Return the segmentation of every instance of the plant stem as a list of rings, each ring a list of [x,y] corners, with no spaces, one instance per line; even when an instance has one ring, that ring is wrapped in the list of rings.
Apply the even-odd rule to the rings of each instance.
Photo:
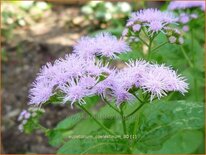
[[[123,110],[123,106],[125,105],[120,105],[120,110],[122,122],[124,135],[125,134],[127,134],[126,124],[124,115]],[[123,102],[122,104],[124,104]]]
[[[134,92],[133,94],[141,104],[141,105],[137,107],[134,111],[127,115],[125,118],[127,118],[131,116],[135,113],[144,105],[144,101],[143,101],[140,99],[139,98]]]
[[[137,135],[137,130],[139,122],[139,117],[138,112],[135,120],[136,120],[136,121],[134,125],[133,132],[132,133],[133,135]],[[132,148],[134,148],[136,141],[135,139],[132,144]]]
[[[168,42],[168,41],[161,44],[153,49],[152,50],[151,52],[155,52],[154,51],[168,43]]]
[[[151,54],[151,50],[152,52],[151,48],[154,37],[150,38],[149,40],[148,53],[148,60],[150,60]]]
[[[193,30],[191,28],[191,50],[193,58],[192,57],[193,64],[195,61],[195,55],[193,49],[194,45],[193,34]]]
[[[147,36],[148,38],[148,35],[143,27],[142,29],[146,37]]]
[[[137,107],[134,111],[127,115],[126,118],[130,117],[131,116],[137,112],[144,104],[143,102],[141,105]]]
[[[148,47],[149,45],[145,42],[147,41],[145,41],[140,37],[138,37],[140,40],[141,41]]]
[[[104,98],[103,101],[107,104],[114,110],[120,114],[121,114],[119,110],[114,107]]]
[[[40,124],[38,124],[38,127],[45,133],[49,130]]]
[[[87,109],[82,106],[78,104],[77,103],[78,107],[79,107],[91,117],[94,121],[106,131],[110,134],[112,135],[116,135],[112,132],[107,128],[93,116]]]
[[[193,64],[186,53],[183,47],[181,45],[181,50],[184,56],[188,63],[191,68],[194,68],[194,65]]]
[[[196,65],[195,59],[194,46],[194,33],[192,28],[191,31],[191,50],[192,54],[193,58],[192,56],[192,61],[195,69]],[[195,99],[197,102],[198,98],[198,93],[197,80],[195,76],[194,77],[194,83],[195,95]]]
[[[143,103],[143,102],[134,92],[133,94],[137,99],[139,102]]]

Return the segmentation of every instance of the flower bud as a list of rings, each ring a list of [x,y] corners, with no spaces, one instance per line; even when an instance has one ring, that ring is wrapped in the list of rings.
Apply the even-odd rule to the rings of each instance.
[[[176,39],[177,40],[175,36],[170,36],[169,38],[169,42],[173,44],[174,43],[176,43]]]
[[[18,128],[22,133],[23,131],[23,125],[21,123],[18,127]]]
[[[135,24],[132,28],[134,32],[136,32],[140,31],[141,27],[141,25],[139,24]]]
[[[24,126],[27,122],[27,120],[23,120],[22,123]]]
[[[126,25],[126,27],[129,27],[133,25],[135,23],[133,21],[129,21]]]
[[[182,31],[188,32],[189,31],[189,27],[186,25],[185,26],[184,25],[182,29],[184,30]]]
[[[128,33],[128,28],[127,28],[123,30],[122,35],[122,36],[126,36]]]
[[[183,44],[184,42],[184,40],[181,36],[178,40],[180,44]]]

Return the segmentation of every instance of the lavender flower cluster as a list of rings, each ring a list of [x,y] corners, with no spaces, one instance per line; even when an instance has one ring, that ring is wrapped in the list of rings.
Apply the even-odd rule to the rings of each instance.
[[[114,36],[108,33],[100,33],[100,34],[94,37],[82,37],[74,47],[74,51],[73,52],[82,57],[87,58],[92,58],[95,56],[102,56],[111,58],[115,58],[117,55],[115,54],[119,54],[130,51],[130,47],[122,40],[121,39],[119,40]],[[88,48],[85,48],[86,47]]]
[[[55,61],[54,64],[48,63],[42,67],[37,77],[30,90],[30,104],[40,105],[48,101],[51,96],[58,92],[64,93],[63,103],[70,102],[72,106],[74,102],[78,102],[81,104],[85,104],[84,97],[88,96],[99,95],[105,98],[111,98],[116,101],[117,105],[131,100],[135,97],[129,91],[134,87],[142,90],[151,94],[151,100],[153,100],[156,96],[159,100],[162,96],[166,96],[169,91],[178,91],[183,94],[187,92],[188,86],[184,78],[180,76],[172,69],[163,65],[154,64],[150,64],[147,62],[142,60],[136,61],[131,61],[127,64],[127,68],[121,70],[115,69],[111,69],[108,64],[94,58],[95,52],[104,56],[109,56],[113,58],[118,50],[118,53],[128,51],[129,47],[123,40],[119,40],[115,37],[108,34],[100,34],[93,38],[85,37],[82,41],[82,38],[74,47],[74,54],[66,55],[64,59],[61,58]],[[108,40],[104,40],[104,37],[109,38],[110,44],[108,45]],[[96,40],[95,44],[92,43],[94,38]],[[85,44],[89,46],[82,46]],[[100,44],[99,48],[96,47]]]
[[[126,25],[126,29],[123,31],[122,35],[127,38],[128,37],[129,39],[134,38],[136,36],[140,37],[140,33],[141,31],[145,32],[145,31],[150,35],[148,36],[152,37],[160,32],[164,33],[167,37],[169,42],[172,43],[181,44],[183,43],[182,39],[183,40],[181,32],[176,28],[175,29],[174,25],[177,25],[178,19],[179,18],[175,17],[173,13],[169,12],[161,12],[160,10],[149,8],[151,9],[147,9],[141,10],[132,14]]]
[[[170,3],[168,7],[168,10],[173,11],[178,15],[178,23],[184,32],[188,32],[190,29],[190,22],[194,20],[199,18],[199,14],[204,11],[205,11],[205,2],[203,1],[174,1]],[[200,11],[198,11],[198,7],[199,9]]]
[[[119,54],[130,52],[132,50],[123,38],[119,39],[109,33],[100,33],[93,37],[86,36],[81,38],[80,39],[73,48],[73,53],[58,59],[53,63],[48,63],[41,68],[29,91],[29,105],[41,107],[41,105],[50,100],[51,97],[57,94],[61,94],[61,103],[71,103],[72,108],[74,103],[86,104],[85,97],[88,97],[98,95],[105,99],[116,103],[117,107],[124,102],[131,102],[137,99],[140,91],[148,96],[147,100],[151,102],[155,99],[159,99],[165,96],[170,92],[179,92],[184,95],[188,90],[188,84],[185,78],[170,67],[166,66],[163,64],[150,63],[144,60],[130,60],[123,69],[112,68],[109,60],[118,58]],[[187,24],[192,19],[198,18],[196,14],[189,14],[183,13],[176,17],[170,12],[162,12],[156,9],[144,9],[132,14],[126,25],[126,29],[122,33],[123,37],[134,38],[135,36],[139,37],[141,32],[151,38],[161,32],[167,36],[169,43],[182,44],[184,43],[181,31],[176,28],[177,23]],[[198,6],[202,8],[202,3],[195,3],[177,2],[172,2],[168,7],[172,10],[179,8],[189,8]],[[22,130],[27,121],[35,115],[35,111],[28,110],[24,110],[19,117],[20,124],[19,129]],[[184,30],[188,29],[186,26]]]
[[[18,127],[18,129],[22,132],[24,131],[24,127],[27,123],[29,120],[30,119],[35,117],[39,114],[36,113],[40,112],[42,113],[45,111],[42,109],[31,107],[27,110],[23,110],[20,114],[18,118],[19,119],[17,120],[21,122]]]
[[[194,0],[196,1],[192,1],[188,0],[190,1],[174,1],[169,4],[168,9],[171,10],[185,9],[192,8],[199,8],[204,11],[205,9],[205,2],[203,1],[198,1]]]
[[[64,103],[68,100],[72,101],[72,103],[78,100],[81,102],[83,97],[88,96],[92,94],[92,92],[88,91],[92,87],[97,83],[99,77],[106,75],[113,71],[108,67],[108,64],[103,65],[101,61],[97,61],[94,59],[85,59],[75,54],[67,55],[66,54],[65,59],[61,58],[55,61],[53,65],[49,63],[42,67],[35,81],[34,81],[30,90],[30,104],[40,104],[48,101],[51,96],[55,94],[55,92],[59,90],[65,93],[66,95],[64,99]]]
[[[159,99],[164,96],[166,96],[168,92],[173,91],[178,91],[182,93],[182,94],[186,93],[188,88],[188,84],[186,83],[184,78],[179,75],[173,70],[169,67],[164,66],[166,65],[151,64],[143,60],[138,60],[134,61],[130,61],[128,64],[127,62],[127,67],[121,70],[119,70],[112,74],[106,79],[100,83],[99,84],[103,94],[108,94],[107,92],[108,88],[110,92],[114,98],[117,104],[118,105],[126,101],[132,101],[134,98],[132,90],[135,88],[135,90],[140,89],[141,89],[145,92],[147,92],[150,94],[150,98],[151,102],[156,96]],[[101,88],[103,87],[104,89]]]
[[[193,8],[199,8],[204,11],[205,9],[205,3],[202,1],[174,1],[169,4],[167,11],[163,12],[157,9],[149,8],[150,9],[145,9],[132,13],[131,17],[129,19],[126,24],[126,27],[122,33],[122,35],[124,38],[129,40],[129,42],[137,42],[142,39],[139,37],[142,35],[141,32],[146,35],[149,35],[149,39],[161,32],[168,38],[168,42],[174,44],[182,44],[184,43],[183,36],[182,38],[183,32],[189,31],[189,22],[193,20],[198,18],[198,15],[195,11],[194,13],[190,12],[186,12],[183,10]],[[174,11],[178,9],[178,13]]]
[[[180,13],[178,20],[179,23],[181,24],[182,28],[183,31],[188,32],[189,31],[189,27],[188,23],[194,19],[197,19],[198,17],[199,16],[195,13],[190,14],[186,13]]]
[[[154,9],[150,8],[152,9],[147,9],[141,10],[132,14],[130,19],[128,21],[126,25],[126,26],[130,28],[131,27],[134,32],[136,32],[140,31],[142,27],[148,27],[148,32],[151,32],[152,36],[155,32],[163,31],[165,26],[166,26],[169,24],[174,24],[177,20],[172,13],[166,12],[162,12],[156,9]]]

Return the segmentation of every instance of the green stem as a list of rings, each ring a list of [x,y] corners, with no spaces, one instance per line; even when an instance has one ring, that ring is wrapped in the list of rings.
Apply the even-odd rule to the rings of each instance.
[[[166,99],[168,101],[171,99],[174,94],[174,92],[173,92],[169,94]]]
[[[194,46],[194,33],[192,28],[191,31],[191,50],[192,54],[193,58],[192,56],[192,61],[195,69],[196,65],[195,59]],[[198,98],[198,93],[197,80],[195,76],[194,77],[194,83],[195,95],[195,99],[197,102]]]
[[[132,133],[133,135],[137,135],[137,130],[139,122],[139,117],[138,112],[135,120],[136,120],[136,121],[134,125],[133,132]],[[132,144],[132,150],[135,146],[136,141],[137,142],[135,138]]]
[[[150,38],[149,40],[148,53],[148,60],[150,60],[151,54],[152,49],[151,51],[152,44],[154,37]]]
[[[134,120],[136,120],[134,125],[133,132],[132,134],[135,135],[137,134],[137,130],[139,122],[139,113],[137,113],[136,119]],[[146,98],[145,96],[144,103],[141,104],[141,105],[130,114],[129,113],[128,117],[132,115],[138,111],[141,107],[144,107],[142,106],[146,104],[143,104],[146,103]],[[135,138],[132,144],[132,148],[136,147],[135,146],[136,140]]]
[[[107,132],[112,135],[116,135],[112,132],[107,128],[93,116],[87,109],[82,106],[78,104],[77,103],[78,107],[79,107],[90,116],[93,120]]]
[[[133,94],[141,104],[141,105],[137,107],[134,111],[127,115],[125,118],[127,118],[131,116],[139,110],[144,104],[144,102],[140,99],[139,98],[134,92]]]
[[[138,37],[140,40],[141,41],[148,47],[149,45],[145,42],[147,41],[145,41],[140,37]]]
[[[147,93],[144,97],[145,102],[149,97],[149,93]]]
[[[198,101],[198,91],[197,84],[197,80],[194,76],[194,83],[195,95],[195,100]]]
[[[104,98],[103,101],[107,104],[114,110],[120,114],[121,114],[119,110],[114,107]]]
[[[122,122],[124,135],[125,134],[127,134],[126,124],[124,115],[123,110],[123,106],[125,105],[120,105],[120,110]],[[123,102],[122,104],[124,104]]]
[[[193,49],[194,45],[193,34],[193,30],[191,28],[191,50],[193,57],[193,64],[195,60],[195,55]]]
[[[147,36],[148,38],[148,35],[145,30],[145,28],[142,28],[143,31],[146,37]]]
[[[134,111],[127,115],[126,118],[130,117],[131,116],[137,112],[144,104],[143,102],[141,105],[137,107]]]
[[[143,103],[143,102],[134,92],[133,94],[139,102]]]
[[[186,53],[183,47],[181,45],[181,50],[184,56],[188,63],[191,68],[194,68],[194,65],[193,64]]]
[[[163,46],[168,43],[168,42],[168,41],[161,44],[153,49],[152,50],[151,52],[153,52]]]
[[[49,130],[40,124],[38,124],[38,127],[45,133]]]

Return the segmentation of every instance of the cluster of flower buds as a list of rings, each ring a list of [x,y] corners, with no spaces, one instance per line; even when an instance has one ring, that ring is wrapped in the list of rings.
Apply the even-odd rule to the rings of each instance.
[[[122,36],[130,42],[138,42],[140,39],[141,35],[143,32],[149,36],[151,38],[156,34],[160,33],[161,32],[167,36],[169,41],[169,43],[183,44],[184,41],[179,30],[174,26],[177,25],[178,19],[178,18],[174,16],[171,12],[161,12],[160,10],[154,9],[144,9],[146,10],[141,10],[132,14],[131,18],[128,21],[124,30],[122,34]],[[180,21],[185,20],[183,17]]]
[[[137,23],[137,22],[135,23],[131,21],[132,22],[129,22],[126,24],[126,28],[123,30],[122,35],[125,39],[128,39],[128,42],[137,42],[139,41],[139,37],[138,37],[140,33],[142,27],[141,23]]]
[[[179,16],[178,23],[179,21],[180,26],[181,26],[183,31],[186,32],[190,31],[189,30],[189,22],[193,20],[193,19],[197,19],[198,17],[198,15],[197,14],[193,14],[181,13]]]
[[[167,33],[165,33],[168,39],[168,42],[172,44],[178,44],[182,45],[184,42],[184,38],[183,40],[182,34],[179,30],[175,28],[171,28],[167,27],[166,29],[165,27],[166,32]]]
[[[190,25],[191,21],[200,17],[198,14],[203,12],[205,9],[205,3],[202,1],[173,1],[172,3],[171,1],[168,7],[168,10],[175,12],[178,16],[178,21],[179,27],[181,27],[184,32],[188,32],[190,29]],[[199,11],[200,10],[202,11]]]
[[[44,113],[44,110],[39,108],[31,107],[29,108],[27,109],[29,110],[23,110],[20,114],[18,118],[18,122],[19,121],[21,122],[18,127],[18,129],[22,132],[24,131],[24,127],[30,119],[35,118],[38,114],[39,113]]]
[[[190,1],[174,1],[170,2],[170,4],[168,6],[168,10],[174,10],[172,11],[177,10],[185,10],[197,8],[201,9],[203,12],[205,9],[205,3],[204,1],[200,1],[196,0],[194,1],[188,0]]]

